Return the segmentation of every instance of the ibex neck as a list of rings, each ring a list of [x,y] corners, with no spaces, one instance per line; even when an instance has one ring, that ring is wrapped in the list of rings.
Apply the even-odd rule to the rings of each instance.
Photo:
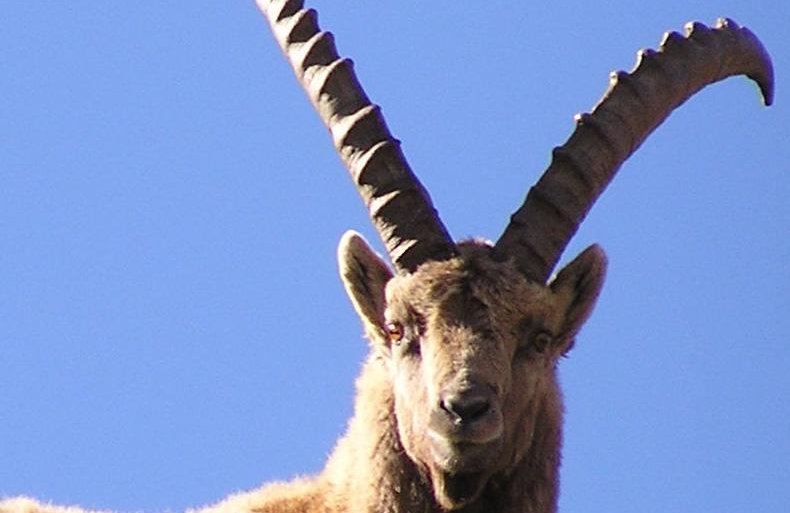
[[[366,365],[358,381],[358,392],[355,413],[347,433],[337,445],[322,477],[342,504],[338,503],[332,511],[344,511],[357,513],[386,511],[396,513],[446,513],[434,500],[429,477],[407,457],[399,439],[393,405],[394,401],[388,377],[380,362],[370,360]],[[558,391],[555,397],[545,397],[542,404],[536,406],[538,414],[535,419],[531,445],[512,467],[493,477],[477,501],[452,513],[555,513],[558,487],[557,473],[561,438],[561,407]]]

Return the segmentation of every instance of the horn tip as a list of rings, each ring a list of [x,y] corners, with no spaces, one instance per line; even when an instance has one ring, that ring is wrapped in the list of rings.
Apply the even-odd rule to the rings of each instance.
[[[756,83],[760,91],[763,103],[766,107],[773,105],[775,88],[773,63],[769,54],[760,40],[753,32],[746,27],[741,25],[731,18],[721,17],[716,20],[715,28],[718,30],[727,30],[735,32],[741,32],[752,48],[757,57],[755,65],[755,71],[745,74]]]

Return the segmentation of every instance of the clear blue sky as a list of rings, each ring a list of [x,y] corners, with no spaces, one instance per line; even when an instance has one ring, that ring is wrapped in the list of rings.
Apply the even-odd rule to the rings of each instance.
[[[24,493],[57,503],[152,513],[206,504],[236,490],[319,470],[350,414],[354,379],[365,351],[360,327],[335,275],[335,244],[345,229],[356,228],[375,240],[359,198],[253,2],[11,2],[4,3],[0,37],[0,496]],[[342,54],[354,58],[360,78],[385,115],[454,235],[496,237],[551,153],[572,131],[572,114],[589,109],[605,90],[609,70],[632,68],[636,49],[655,46],[664,30],[727,15],[754,29],[772,53],[777,73],[777,105],[764,109],[751,82],[736,78],[709,88],[673,115],[626,165],[580,231],[566,258],[591,242],[601,242],[610,256],[610,274],[598,307],[561,369],[567,404],[561,511],[717,512],[784,511],[790,502],[790,136],[786,70],[790,69],[789,3],[784,1],[542,2],[386,3],[315,0],[324,28],[334,31]]]

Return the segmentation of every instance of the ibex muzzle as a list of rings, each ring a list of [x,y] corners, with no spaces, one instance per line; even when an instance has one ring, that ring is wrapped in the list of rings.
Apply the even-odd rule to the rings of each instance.
[[[500,410],[496,406],[496,398],[492,387],[473,382],[470,386],[465,384],[453,386],[441,393],[438,406],[434,411],[431,427],[434,431],[445,432],[461,442],[484,442],[501,434],[501,415],[496,415]]]
[[[500,452],[503,443],[504,423],[501,406],[501,399],[497,395],[493,386],[477,382],[476,383],[452,386],[444,390],[431,413],[428,425],[428,438],[434,459],[448,472],[463,472],[479,471],[490,465],[488,458]]]

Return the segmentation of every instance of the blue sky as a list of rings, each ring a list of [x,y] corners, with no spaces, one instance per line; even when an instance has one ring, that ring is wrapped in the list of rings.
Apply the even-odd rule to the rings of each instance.
[[[351,412],[353,381],[366,349],[361,329],[336,277],[335,246],[344,229],[355,228],[379,243],[322,126],[295,81],[253,2],[12,2],[4,4],[0,46],[0,495],[29,494],[49,501],[125,511],[176,511],[214,501],[235,490],[319,470]],[[567,411],[560,511],[782,511],[790,501],[790,182],[790,137],[785,70],[790,69],[787,2],[669,1],[655,3],[563,1],[536,5],[401,2],[384,5],[326,0],[312,3],[384,113],[454,236],[498,237],[509,215],[572,129],[572,114],[589,109],[606,89],[609,70],[631,68],[638,48],[655,47],[663,31],[725,15],[753,28],[773,55],[777,76],[776,106],[765,110],[752,83],[740,77],[708,88],[677,111],[628,162],[591,214],[565,256],[567,260],[589,243],[600,242],[610,257],[610,272],[599,305],[561,369]]]

